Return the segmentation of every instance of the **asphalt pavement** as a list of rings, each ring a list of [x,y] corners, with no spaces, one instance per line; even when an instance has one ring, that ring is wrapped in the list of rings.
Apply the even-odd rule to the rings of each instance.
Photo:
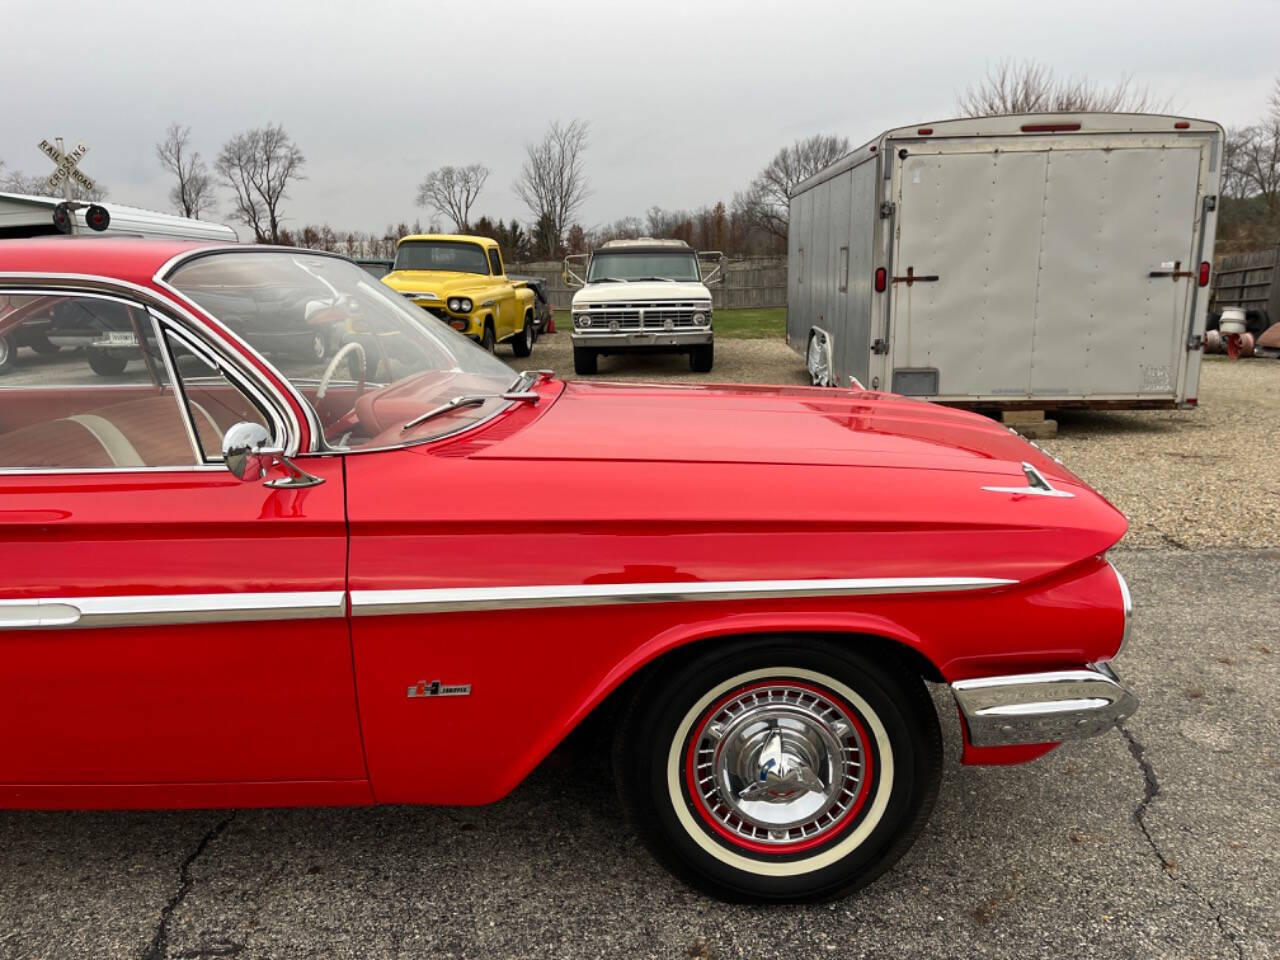
[[[1280,706],[1280,645],[1272,602],[1280,573],[1280,551],[1193,552],[1168,548],[1115,552],[1137,600],[1135,636],[1116,668],[1141,696],[1141,709],[1121,730],[1065,747],[1025,767],[960,767],[955,713],[943,689],[934,690],[947,734],[948,758],[939,804],[925,833],[898,866],[853,899],[813,907],[729,907],[687,889],[654,864],[621,822],[599,738],[582,736],[558,751],[507,799],[491,807],[94,813],[0,812],[0,958],[547,957],[775,958],[820,957],[1115,957],[1258,958],[1280,953]]]

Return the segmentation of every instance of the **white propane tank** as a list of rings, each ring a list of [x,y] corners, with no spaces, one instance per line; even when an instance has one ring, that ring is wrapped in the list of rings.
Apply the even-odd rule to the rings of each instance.
[[[1245,310],[1238,308],[1224,308],[1221,314],[1219,327],[1221,335],[1225,337],[1233,334],[1238,335],[1246,332]]]

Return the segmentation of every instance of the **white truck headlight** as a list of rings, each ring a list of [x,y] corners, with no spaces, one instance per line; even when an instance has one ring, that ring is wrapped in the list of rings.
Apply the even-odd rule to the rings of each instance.
[[[707,318],[705,314],[700,312],[693,313],[692,321],[695,326],[704,326],[707,322]]]
[[[589,327],[591,323],[591,318],[586,314],[575,314],[574,319],[575,325],[579,327]]]

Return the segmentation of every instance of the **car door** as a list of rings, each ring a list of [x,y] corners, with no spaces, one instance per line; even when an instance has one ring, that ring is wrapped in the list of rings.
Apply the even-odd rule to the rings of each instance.
[[[59,322],[46,328],[40,353],[23,349],[0,380],[0,720],[0,806],[54,803],[186,802],[179,790],[211,784],[253,784],[258,802],[367,800],[366,776],[355,705],[345,594],[346,539],[343,467],[339,458],[313,458],[307,466],[324,482],[302,489],[278,489],[237,479],[220,464],[220,436],[234,421],[257,420],[278,438],[287,429],[265,391],[211,340],[116,295],[11,289],[0,319],[42,294],[55,298]],[[152,793],[120,794],[129,785],[150,785]],[[191,802],[238,795],[204,791]],[[55,316],[42,306],[32,320]]]

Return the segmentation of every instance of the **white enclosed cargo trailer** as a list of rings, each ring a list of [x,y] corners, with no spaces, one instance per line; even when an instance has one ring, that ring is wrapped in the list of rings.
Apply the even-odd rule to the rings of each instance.
[[[891,129],[794,189],[790,203],[787,340],[805,358],[815,382],[844,386],[849,382],[958,405],[1004,408],[1171,407],[1196,403],[1223,134],[1216,123],[1173,116],[1084,113],[958,119]]]

